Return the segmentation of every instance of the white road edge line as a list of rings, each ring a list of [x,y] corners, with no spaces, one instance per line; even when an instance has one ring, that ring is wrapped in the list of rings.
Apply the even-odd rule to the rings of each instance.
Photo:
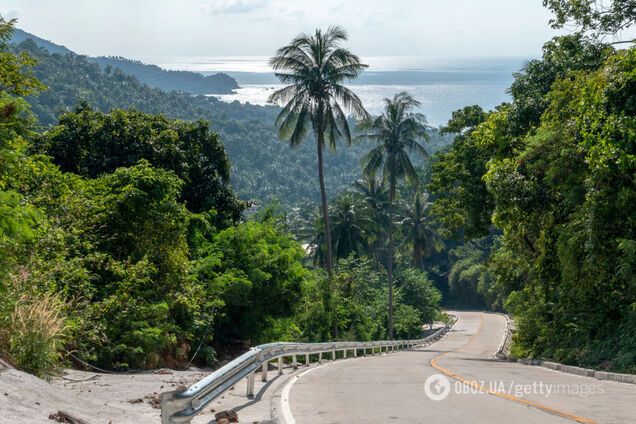
[[[316,370],[338,363],[343,363],[346,361],[359,360],[367,358],[367,356],[359,356],[356,358],[347,358],[344,360],[332,361],[321,365],[315,366],[301,373],[290,380],[284,388],[281,394],[281,411],[285,424],[296,424],[296,421],[291,411],[289,398],[291,389],[295,382],[305,375]],[[386,354],[382,354],[383,357]]]
[[[281,408],[283,419],[286,424],[296,424],[295,418],[293,416],[289,403],[289,397],[291,388],[295,382],[303,376],[311,372],[335,363],[334,361],[329,363],[325,364],[311,368],[307,370],[296,376],[287,383],[282,392],[281,397]]]

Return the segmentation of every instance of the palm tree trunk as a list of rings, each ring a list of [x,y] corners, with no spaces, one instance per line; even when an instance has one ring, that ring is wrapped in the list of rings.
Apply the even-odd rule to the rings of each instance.
[[[420,245],[417,241],[412,242],[414,246],[413,257],[413,264],[417,269],[421,269],[422,267],[422,249]]]
[[[395,194],[395,184],[392,180],[389,195],[389,225],[388,229],[389,235],[389,255],[387,263],[388,291],[388,326],[387,335],[389,339],[393,339],[394,316],[393,299],[393,256],[394,252],[393,227],[393,202]]]
[[[324,294],[327,311],[332,320],[333,334],[334,339],[338,337],[337,318],[333,315],[334,311],[331,302],[331,294],[333,279],[332,248],[331,231],[325,183],[324,178],[323,150],[324,146],[324,135],[320,129],[317,133],[317,145],[318,163],[319,179],[321,194],[322,211],[325,233],[325,267],[328,274],[328,284],[327,293]]]
[[[321,195],[322,211],[325,233],[325,267],[330,279],[333,275],[332,254],[331,232],[328,207],[325,183],[324,180],[323,158],[324,138],[322,131],[318,131],[317,136],[318,171]]]

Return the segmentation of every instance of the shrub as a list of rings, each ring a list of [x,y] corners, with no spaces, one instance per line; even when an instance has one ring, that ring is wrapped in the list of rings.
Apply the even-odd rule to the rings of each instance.
[[[60,364],[62,344],[67,333],[66,317],[61,313],[64,309],[64,302],[54,294],[37,295],[23,294],[17,300],[9,319],[7,331],[2,339],[6,340],[9,357],[17,366],[23,370],[40,376],[56,368]]]

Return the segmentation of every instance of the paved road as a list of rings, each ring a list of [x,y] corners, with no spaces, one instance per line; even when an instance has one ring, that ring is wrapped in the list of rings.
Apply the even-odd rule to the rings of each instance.
[[[288,424],[337,423],[497,423],[544,424],[573,422],[590,423],[636,423],[636,386],[567,374],[542,368],[498,361],[493,356],[502,339],[506,322],[501,315],[474,312],[458,312],[459,320],[451,331],[440,341],[424,349],[399,352],[383,356],[369,357],[338,361],[304,371],[288,382],[282,392],[282,412]],[[446,398],[436,401],[430,399],[425,392],[426,379],[435,374],[446,376],[429,379],[432,395],[444,395],[444,378],[448,378],[450,391]]]

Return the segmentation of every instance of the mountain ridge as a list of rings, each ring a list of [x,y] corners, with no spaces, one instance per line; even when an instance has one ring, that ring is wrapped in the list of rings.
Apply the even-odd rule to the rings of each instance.
[[[102,56],[96,57],[84,56],[90,62],[98,64],[103,71],[109,67],[118,69],[125,74],[136,78],[141,82],[155,88],[169,92],[174,91],[197,95],[220,94],[230,94],[236,89],[240,88],[236,80],[225,73],[219,73],[208,75],[187,71],[176,71],[166,70],[156,65],[148,64],[139,61],[116,56]],[[37,36],[26,31],[16,28],[11,38],[11,44],[18,45],[31,38],[38,47],[44,49],[51,54],[58,54],[62,55],[71,54],[77,54],[68,48]]]

